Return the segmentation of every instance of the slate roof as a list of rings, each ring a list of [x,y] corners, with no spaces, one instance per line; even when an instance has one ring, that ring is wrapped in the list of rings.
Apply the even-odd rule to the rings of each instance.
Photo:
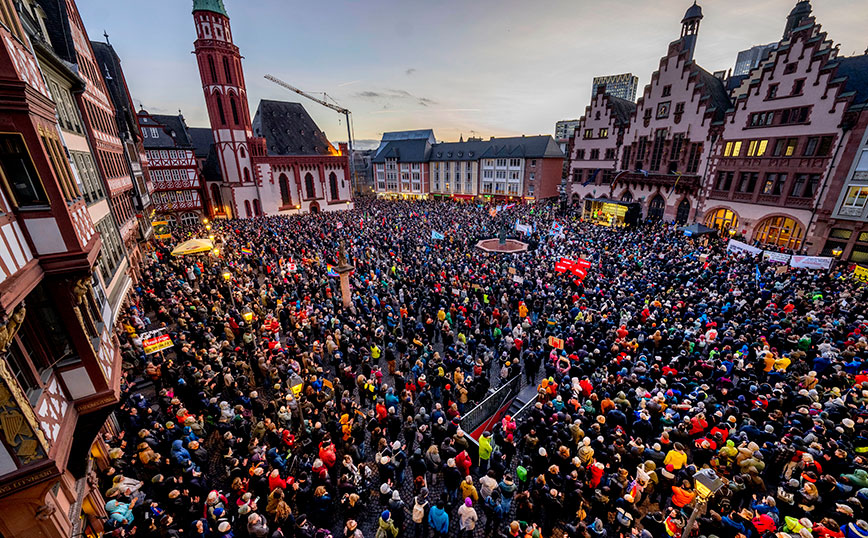
[[[300,103],[269,100],[261,100],[252,124],[254,135],[265,138],[267,143],[267,155],[331,155],[335,150],[326,137],[325,133],[320,129]]]
[[[213,133],[210,128],[188,128],[187,131],[196,156],[198,158],[206,158],[214,144]]]
[[[137,124],[137,119],[130,100],[123,73],[120,60],[113,48],[110,44],[92,41],[91,45],[97,62],[97,67],[101,73],[116,111],[117,121],[121,132],[128,132],[137,139],[141,136]]]
[[[609,94],[607,94],[611,109],[615,118],[617,123],[625,126],[629,124],[632,116],[635,111],[637,106],[634,102]]]
[[[381,141],[386,142],[386,141],[409,140],[434,140],[434,134],[432,129],[423,129],[421,130],[414,130],[387,132],[383,133]]]
[[[838,68],[836,73],[836,77],[841,77],[846,76],[847,80],[844,88],[844,92],[855,92],[853,105],[861,105],[868,104],[868,53],[860,56],[838,58]]]
[[[554,139],[549,134],[525,137],[492,138],[486,141],[476,140],[435,144],[431,145],[425,140],[410,140],[388,141],[382,144],[376,155],[372,158],[372,163],[382,163],[388,158],[396,158],[400,162],[455,161],[468,161],[483,158],[563,158],[564,154]]]
[[[46,14],[44,21],[48,35],[47,37],[55,53],[62,59],[73,64],[77,63],[76,53],[74,47],[66,5],[63,0],[37,0],[40,6]]]
[[[193,147],[188,134],[187,128],[182,116],[162,115],[150,115],[145,111],[140,111],[138,116],[140,125],[144,127],[156,127],[159,135],[157,139],[151,136],[143,137],[143,142],[146,149],[184,148],[188,149]]]
[[[697,87],[699,87],[703,95],[709,97],[709,101],[707,105],[707,110],[713,111],[715,120],[721,120],[726,112],[731,106],[729,95],[722,81],[704,69],[694,63],[692,67],[698,74]]]

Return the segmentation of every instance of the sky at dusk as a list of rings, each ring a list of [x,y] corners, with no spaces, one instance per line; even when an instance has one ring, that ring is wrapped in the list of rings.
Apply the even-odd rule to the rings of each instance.
[[[333,0],[326,2],[279,0],[224,0],[232,25],[234,42],[241,48],[252,115],[260,98],[300,101],[333,142],[347,139],[343,116],[262,79],[268,72],[308,92],[325,92],[352,111],[358,146],[374,147],[384,131],[433,128],[438,140],[452,141],[459,137],[552,134],[556,120],[580,117],[589,101],[593,76],[630,72],[640,77],[640,95],[670,43],[679,37],[681,19],[690,0],[442,0],[436,3],[413,0]],[[133,101],[153,113],[172,114],[181,109],[189,126],[208,126],[201,85],[192,51],[195,37],[190,0],[77,0],[91,40],[103,40],[104,30],[121,58]],[[733,67],[738,50],[779,40],[794,0],[706,0],[700,3],[704,13],[695,58],[709,72]],[[864,29],[868,16],[866,0],[813,0],[814,14],[843,55],[863,54],[868,44]]]

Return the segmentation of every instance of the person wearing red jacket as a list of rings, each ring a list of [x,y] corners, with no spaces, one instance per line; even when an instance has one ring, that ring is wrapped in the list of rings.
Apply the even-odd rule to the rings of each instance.
[[[597,488],[601,482],[605,472],[605,468],[603,464],[598,462],[594,462],[589,465],[590,475],[589,486],[592,488]]]
[[[320,443],[319,448],[319,457],[323,462],[328,469],[331,469],[334,465],[336,461],[336,454],[334,445],[332,444],[330,440],[326,439]]]
[[[456,456],[455,459],[456,466],[460,469],[465,477],[469,475],[472,462],[466,450],[464,450]]]

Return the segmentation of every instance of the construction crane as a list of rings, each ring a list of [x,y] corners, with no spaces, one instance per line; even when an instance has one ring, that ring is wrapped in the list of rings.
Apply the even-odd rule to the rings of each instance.
[[[357,179],[356,176],[351,119],[351,111],[347,109],[328,102],[324,99],[321,99],[299,89],[267,73],[264,78],[284,88],[344,115],[346,120],[348,135],[348,147],[351,166],[351,179],[353,191],[356,192]],[[323,96],[333,101],[335,100],[323,92]]]

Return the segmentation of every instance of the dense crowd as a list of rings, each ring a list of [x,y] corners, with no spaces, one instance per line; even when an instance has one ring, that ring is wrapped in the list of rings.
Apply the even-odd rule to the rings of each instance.
[[[465,536],[619,538],[693,535],[726,538],[868,538],[868,407],[866,293],[862,284],[835,272],[789,270],[728,254],[718,238],[690,238],[666,223],[646,223],[631,229],[596,226],[548,204],[508,207],[440,202],[359,201],[353,211],[226,221],[175,231],[173,239],[157,243],[145,265],[120,332],[125,368],[119,435],[107,437],[112,467],[102,470],[109,536],[224,538],[329,537],[376,538]],[[539,389],[535,403],[517,417],[506,416],[476,438],[462,428],[463,416],[499,386],[516,378]],[[476,242],[514,228],[517,220],[532,227],[527,253],[491,255],[476,248]],[[215,235],[217,252],[175,258],[169,252],[182,240]],[[343,307],[337,270],[342,243],[353,267],[351,306]],[[585,279],[553,270],[561,257],[591,262]],[[155,331],[170,336],[174,347],[146,355],[143,340]],[[706,496],[696,473],[718,478]],[[549,346],[550,335],[563,340],[563,350]]]

